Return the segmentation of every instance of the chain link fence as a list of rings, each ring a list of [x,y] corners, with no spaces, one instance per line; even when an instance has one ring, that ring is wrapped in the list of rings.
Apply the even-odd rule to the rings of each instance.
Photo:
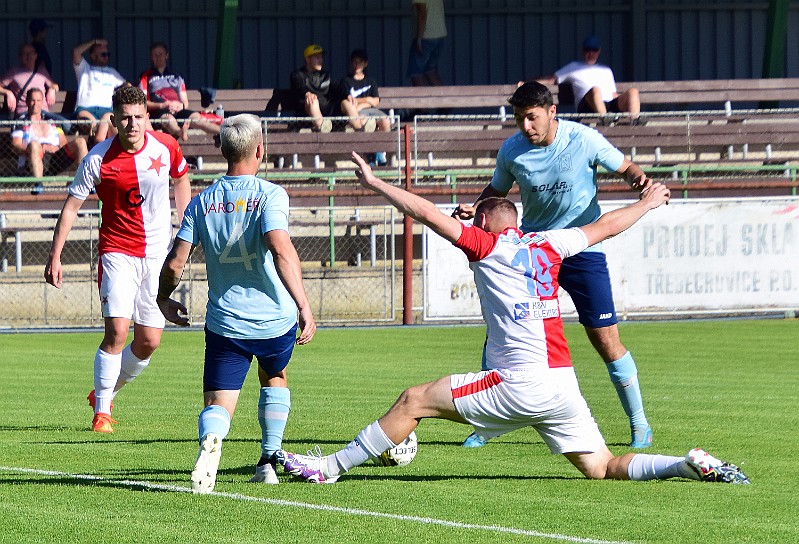
[[[324,323],[392,322],[395,318],[398,300],[396,249],[397,225],[402,222],[393,207],[367,207],[353,208],[337,207],[333,208],[292,208],[290,214],[290,232],[302,263],[304,282],[317,321]],[[43,277],[58,212],[0,212],[0,304],[4,310],[0,318],[0,327],[39,327],[94,326],[102,323],[97,292],[97,253],[99,210],[84,210],[80,212],[63,250],[64,281],[61,289],[57,289],[45,283]],[[207,280],[204,252],[199,246],[192,255],[176,295],[187,307],[193,323],[203,322],[207,297]]]
[[[629,158],[643,167],[649,176],[658,181],[683,183],[687,190],[693,187],[709,189],[733,188],[729,183],[736,183],[743,188],[752,187],[745,182],[795,191],[799,158],[799,108],[768,110],[719,110],[680,112],[645,112],[635,121],[626,114],[613,114],[602,117],[594,115],[558,114],[559,118],[582,122],[598,130]],[[418,187],[441,186],[454,190],[466,183],[486,183],[492,176],[497,152],[504,141],[518,131],[512,113],[495,115],[447,116],[427,115],[415,117],[412,147],[414,166],[414,182]],[[613,190],[612,185],[624,185],[618,177],[600,169],[598,175],[601,190]]]
[[[293,196],[290,230],[301,259],[306,287],[319,323],[354,323],[397,322],[402,293],[401,265],[396,254],[401,218],[391,207],[370,205],[376,201],[357,196],[357,184],[349,158],[350,144],[367,147],[367,153],[385,152],[386,165],[379,169],[381,177],[395,184],[403,179],[405,163],[403,133],[395,120],[390,133],[376,134],[369,148],[370,135],[355,134],[340,123],[337,132],[319,139],[305,127],[294,135],[293,118],[263,119],[269,161],[263,165],[261,175],[286,187]],[[59,207],[76,165],[71,164],[56,176],[32,177],[11,142],[12,123],[0,121],[0,299],[0,327],[71,326],[101,325],[96,286],[96,250],[99,216],[96,200],[86,201],[64,248],[65,282],[60,290],[44,284],[43,275]],[[651,113],[633,128],[626,117],[582,118],[606,135],[608,139],[645,168],[650,177],[684,187],[684,197],[701,187],[771,186],[782,193],[796,190],[799,155],[799,110]],[[462,199],[470,201],[491,178],[498,149],[503,141],[518,131],[512,115],[483,116],[416,116],[410,138],[412,180],[417,191],[455,201],[460,190]],[[192,163],[192,187],[200,190],[223,172],[226,165],[210,135],[192,133],[183,150]],[[193,323],[203,322],[206,297],[206,280],[203,253],[199,249],[193,256],[177,294],[189,309]],[[600,190],[628,189],[615,175],[599,172]],[[417,278],[421,263],[412,263]],[[42,207],[49,194],[49,207]]]

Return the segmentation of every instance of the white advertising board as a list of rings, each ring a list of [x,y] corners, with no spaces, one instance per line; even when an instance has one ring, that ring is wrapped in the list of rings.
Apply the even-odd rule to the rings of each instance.
[[[774,310],[796,310],[799,306],[799,198],[795,197],[678,200],[651,212],[629,230],[605,242],[604,247],[608,260],[617,312],[621,318],[626,315],[666,314],[688,315],[698,313]],[[424,276],[425,320],[479,318],[479,304],[471,272],[462,253],[425,228],[424,243],[426,253]],[[561,290],[562,314],[567,317],[575,313],[567,294]],[[627,203],[619,201],[602,202],[603,213]]]

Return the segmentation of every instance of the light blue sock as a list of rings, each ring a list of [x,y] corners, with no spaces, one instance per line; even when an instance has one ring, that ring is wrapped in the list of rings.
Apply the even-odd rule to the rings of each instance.
[[[230,430],[230,416],[226,409],[218,405],[211,405],[204,408],[201,412],[198,419],[199,439],[201,443],[206,435],[210,433],[217,434],[223,440]]]
[[[624,410],[630,420],[631,427],[636,428],[648,427],[649,425],[644,412],[643,402],[637,377],[637,367],[629,351],[621,358],[606,365],[611,381],[614,385]]]
[[[261,445],[262,457],[271,459],[276,451],[282,448],[282,441],[291,405],[289,389],[284,387],[261,387],[258,405],[258,419],[262,432],[262,440]]]

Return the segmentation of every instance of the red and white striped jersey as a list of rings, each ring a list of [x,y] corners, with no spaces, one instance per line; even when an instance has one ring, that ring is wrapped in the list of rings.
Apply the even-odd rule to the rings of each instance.
[[[571,360],[563,329],[558,300],[558,274],[563,259],[579,252],[587,247],[587,238],[581,229],[575,228],[524,234],[519,229],[509,228],[500,234],[487,232],[480,228],[464,225],[463,231],[455,246],[464,251],[473,270],[484,320],[487,324],[486,361],[488,368],[518,368],[525,365],[546,365],[551,368],[572,366]]]
[[[166,254],[171,238],[170,177],[179,178],[189,170],[178,144],[173,137],[160,133],[146,132],[144,146],[136,153],[129,153],[121,147],[118,137],[97,144],[81,162],[75,177],[69,189],[69,194],[84,201],[94,189],[102,203],[102,222],[99,233],[98,254],[117,252],[136,257],[148,257]]]

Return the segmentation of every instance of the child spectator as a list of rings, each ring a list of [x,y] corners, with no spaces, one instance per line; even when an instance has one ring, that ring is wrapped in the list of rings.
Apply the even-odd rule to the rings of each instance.
[[[375,125],[379,131],[390,131],[391,123],[386,113],[377,108],[379,101],[378,85],[375,79],[366,75],[365,70],[368,65],[368,53],[363,49],[354,49],[350,57],[350,73],[342,79],[339,86],[341,95],[345,97],[341,102],[341,110],[344,115],[350,117],[349,124],[354,130],[374,130]],[[385,152],[379,152],[367,158],[372,166],[384,166],[387,162]]]

